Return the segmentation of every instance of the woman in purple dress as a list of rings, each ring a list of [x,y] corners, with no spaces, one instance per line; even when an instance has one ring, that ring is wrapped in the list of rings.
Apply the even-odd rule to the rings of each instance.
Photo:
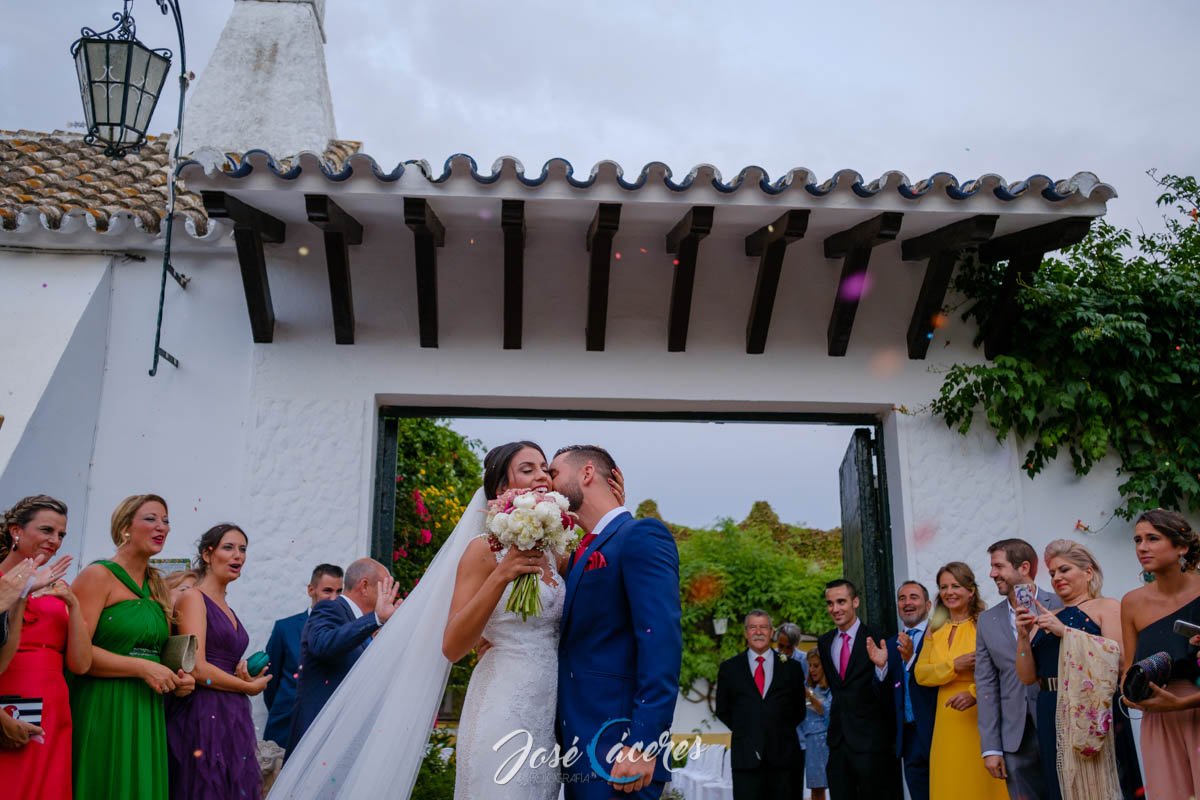
[[[193,591],[183,593],[175,608],[177,634],[193,634],[199,638],[194,671],[196,690],[191,696],[170,703],[167,713],[167,729],[170,760],[170,796],[175,800],[225,800],[236,797],[257,800],[262,796],[256,737],[252,721],[249,697],[261,693],[271,678],[265,671],[252,679],[241,660],[250,638],[226,601],[227,585],[239,577],[245,563],[248,540],[243,530],[232,524],[220,524],[207,531],[200,539],[195,569],[201,576]]]

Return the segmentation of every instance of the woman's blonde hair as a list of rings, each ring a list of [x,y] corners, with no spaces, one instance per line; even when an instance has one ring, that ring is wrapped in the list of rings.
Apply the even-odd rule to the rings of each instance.
[[[168,591],[172,591],[185,581],[190,580],[194,583],[200,580],[200,576],[197,571],[190,569],[173,571],[165,576],[164,581]]]
[[[1088,593],[1092,599],[1100,596],[1103,584],[1103,575],[1102,568],[1089,549],[1078,542],[1066,539],[1057,539],[1048,544],[1044,552],[1044,562],[1048,568],[1048,563],[1051,558],[1061,558],[1081,570],[1091,569],[1093,573],[1088,583]]]
[[[819,686],[822,688],[829,688],[828,681],[828,677],[825,673],[823,664],[821,664],[822,668],[820,681],[814,681],[811,667],[808,673],[808,682],[810,686]],[[810,663],[821,663],[819,651],[816,649],[806,651],[806,658]]]
[[[165,511],[169,508],[164,498],[155,494],[141,494],[125,498],[114,510],[111,520],[111,537],[115,545],[119,547],[128,540],[128,532],[139,509],[146,503],[156,502],[162,505]],[[146,580],[152,597],[162,608],[169,622],[174,618],[169,591],[161,573],[157,568],[147,565]]]

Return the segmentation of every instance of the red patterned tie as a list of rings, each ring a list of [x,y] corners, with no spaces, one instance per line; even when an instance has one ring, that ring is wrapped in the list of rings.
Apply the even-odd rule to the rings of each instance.
[[[571,566],[573,566],[577,557],[583,553],[596,537],[597,534],[593,533],[587,533],[582,538],[578,546],[572,555],[571,562]]]
[[[765,695],[765,681],[764,656],[760,655],[756,657],[757,665],[754,674],[754,680],[761,697]]]

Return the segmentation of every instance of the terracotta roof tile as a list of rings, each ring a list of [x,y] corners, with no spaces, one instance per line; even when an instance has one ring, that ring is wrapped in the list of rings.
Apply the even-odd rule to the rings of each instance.
[[[15,230],[21,211],[40,213],[44,227],[57,230],[67,212],[81,211],[93,218],[96,230],[106,231],[114,215],[129,214],[137,218],[148,233],[157,234],[166,215],[169,136],[150,137],[140,152],[115,160],[107,159],[99,148],[84,142],[81,134],[59,131],[51,133],[0,130],[0,229]],[[188,191],[184,181],[179,181],[176,209],[181,218],[191,222],[197,236],[205,236],[209,222],[199,194]],[[360,150],[360,142],[334,140],[321,158],[339,171],[349,157]],[[227,154],[230,170],[242,161],[242,154]]]

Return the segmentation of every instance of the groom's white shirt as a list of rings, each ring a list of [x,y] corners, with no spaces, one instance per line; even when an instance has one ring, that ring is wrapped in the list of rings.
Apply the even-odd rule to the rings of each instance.
[[[629,513],[628,509],[623,506],[618,506],[605,514],[599,521],[592,532],[597,537],[602,534],[605,529],[612,521],[616,517],[623,513]]]

